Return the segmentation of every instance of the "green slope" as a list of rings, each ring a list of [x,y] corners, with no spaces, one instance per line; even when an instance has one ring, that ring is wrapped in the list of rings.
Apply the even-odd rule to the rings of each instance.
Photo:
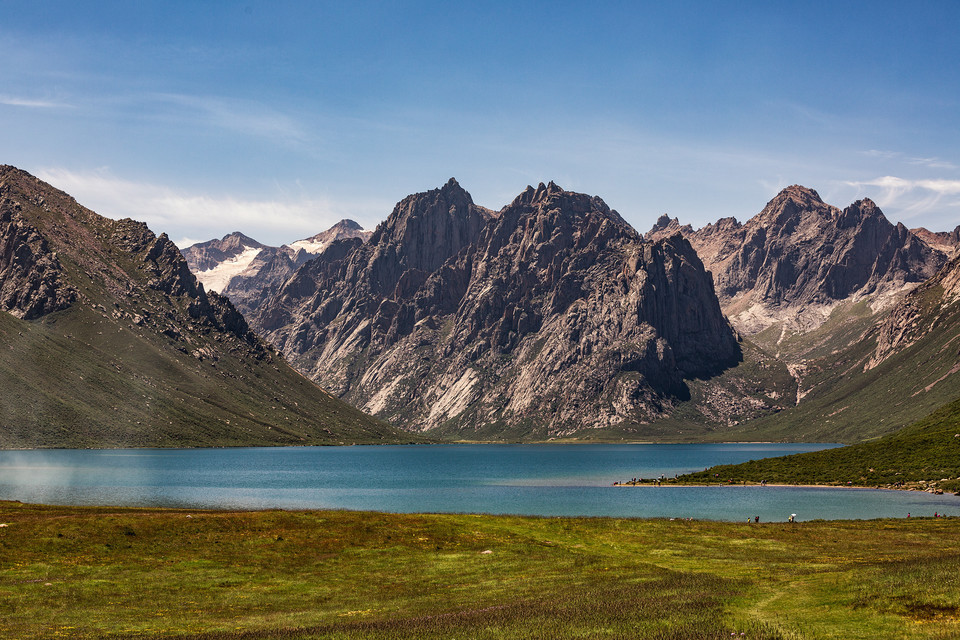
[[[724,465],[681,477],[678,482],[711,482],[722,481],[783,483],[870,486],[893,486],[901,483],[907,486],[960,492],[960,400],[955,400],[915,423],[891,435],[846,447],[796,455],[752,461],[736,465]]]
[[[275,353],[258,362],[230,353],[203,360],[167,347],[143,328],[111,324],[86,309],[69,309],[34,324],[0,312],[0,447],[33,447],[212,446],[371,443],[408,441],[412,438],[334,398],[291,369]]]
[[[74,299],[66,308],[27,321],[0,311],[0,447],[222,446],[406,442],[414,438],[339,401],[289,367],[278,354],[257,338],[225,298],[202,292],[176,248],[164,235],[157,237],[139,222],[109,220],[83,208],[67,195],[12,167],[0,167],[0,240],[10,251],[0,268],[0,284],[16,295],[10,312],[24,315],[23,292],[57,292],[61,299]]]
[[[960,316],[960,302],[945,296],[941,286],[934,279],[910,294],[902,304],[910,304],[917,312],[910,329],[915,332],[912,342],[900,346],[883,362],[872,368],[868,366],[876,351],[880,327],[890,318],[892,311],[872,315],[865,303],[839,307],[829,322],[815,332],[791,337],[777,345],[767,344],[768,348],[777,348],[785,361],[800,364],[799,374],[802,399],[799,404],[781,412],[746,423],[726,435],[733,440],[819,441],[853,443],[893,433],[960,397]]]

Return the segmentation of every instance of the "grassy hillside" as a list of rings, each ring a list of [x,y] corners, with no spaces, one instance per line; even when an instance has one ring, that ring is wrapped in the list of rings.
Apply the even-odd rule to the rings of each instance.
[[[249,355],[221,352],[213,336],[208,347],[219,356],[202,360],[167,346],[147,328],[110,323],[87,309],[69,309],[47,317],[39,323],[27,322],[0,312],[0,438],[1,447],[90,447],[213,446],[372,443],[407,441],[413,438],[333,398],[293,370],[275,353],[256,363]]]
[[[724,465],[681,477],[678,482],[717,482],[717,473],[721,481],[785,483],[872,486],[892,486],[900,483],[917,488],[935,488],[953,492],[960,491],[960,400],[955,400],[921,420],[891,435],[846,447],[796,455],[752,461],[736,465]]]
[[[960,634],[960,529],[955,518],[756,525],[692,521],[379,514],[348,512],[232,512],[52,507],[0,502],[0,563],[6,568],[0,584],[0,635],[19,638],[167,637],[217,640],[289,638],[603,638],[800,640],[826,638],[952,638]]]
[[[157,237],[140,222],[106,219],[83,207],[67,195],[13,167],[0,167],[0,244],[10,251],[0,259],[0,279],[9,313],[0,312],[0,447],[226,446],[405,442],[415,438],[344,404],[290,368],[277,353],[258,339],[226,299],[201,290],[178,250],[164,235]],[[38,301],[58,300],[58,311],[37,313]]]
[[[918,324],[923,335],[909,346],[904,346],[876,367],[866,368],[877,347],[877,326],[887,318],[889,312],[873,314],[865,303],[839,306],[827,323],[814,332],[788,336],[779,342],[773,335],[758,334],[755,339],[786,362],[794,363],[800,383],[801,403],[777,413],[766,415],[738,426],[723,435],[730,440],[816,441],[853,443],[893,433],[960,397],[960,384],[958,348],[960,341],[960,302],[944,303],[940,287],[925,287],[911,302],[922,310]]]

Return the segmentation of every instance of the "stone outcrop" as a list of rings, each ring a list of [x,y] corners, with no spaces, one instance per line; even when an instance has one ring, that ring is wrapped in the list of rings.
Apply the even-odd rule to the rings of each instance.
[[[725,311],[738,329],[750,335],[778,322],[800,331],[819,327],[839,301],[869,299],[878,309],[891,304],[906,291],[932,276],[945,260],[944,254],[931,248],[901,224],[892,225],[872,200],[862,199],[842,210],[824,203],[816,191],[795,185],[782,190],[761,212],[742,225],[735,218],[726,218],[697,230],[663,217],[646,236],[650,239],[677,231],[689,240],[714,277],[717,293]]]
[[[68,308],[76,299],[76,290],[65,282],[62,267],[56,253],[51,250],[46,239],[22,214],[22,206],[14,199],[7,181],[5,168],[0,168],[0,309],[23,319],[31,320],[53,312]]]
[[[297,271],[251,321],[304,372],[351,403],[407,427],[466,437],[517,437],[565,435],[582,429],[643,423],[666,415],[687,393],[685,379],[712,375],[740,358],[738,340],[721,313],[710,279],[689,243],[679,236],[648,243],[599,198],[564,191],[553,183],[528,188],[498,214],[479,207],[453,179],[442,188],[404,198],[366,244],[356,240],[336,242]]]

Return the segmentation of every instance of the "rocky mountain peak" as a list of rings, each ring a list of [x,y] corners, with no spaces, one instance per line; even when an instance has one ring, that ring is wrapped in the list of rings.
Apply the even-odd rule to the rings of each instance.
[[[757,225],[766,227],[770,229],[785,229],[790,231],[803,220],[809,218],[820,218],[829,219],[836,216],[838,209],[824,203],[816,191],[799,185],[792,185],[781,190],[752,221]]]
[[[331,227],[331,230],[343,231],[362,231],[363,227],[358,223],[350,219],[343,219]]]
[[[242,246],[262,248],[266,246],[238,231],[236,231],[226,235],[219,241],[221,250],[226,250]]]
[[[715,371],[736,361],[740,351],[736,338],[721,313],[709,278],[688,242],[679,237],[649,244],[599,198],[565,191],[553,182],[528,188],[495,216],[480,210],[451,183],[446,188],[405,197],[368,244],[337,245],[337,250],[302,266],[253,322],[305,372],[344,398],[376,414],[416,429],[469,430],[495,425],[552,435],[582,428],[641,422],[664,414],[685,391],[684,377]],[[455,223],[479,224],[471,242]]]
[[[450,257],[477,240],[484,224],[491,216],[489,211],[474,204],[470,195],[452,178],[441,188],[411,195],[399,202],[385,222],[379,224],[367,243],[377,255],[379,261],[378,270],[393,270],[396,277],[410,269],[428,272],[436,270]]]
[[[547,201],[551,198],[563,193],[563,189],[551,180],[547,185],[542,182],[535,188],[529,184],[524,191],[519,194],[512,204],[524,204],[529,205],[534,203]]]
[[[338,240],[356,237],[366,242],[373,232],[364,231],[361,225],[351,219],[342,219],[330,228],[305,239],[296,241],[288,245],[294,251],[301,250],[312,256],[318,253],[330,243]]]
[[[820,326],[840,301],[868,296],[878,305],[887,304],[907,288],[932,276],[944,261],[944,254],[932,249],[901,225],[892,225],[872,200],[864,198],[841,210],[823,202],[816,190],[794,184],[780,191],[760,212],[742,225],[730,217],[696,230],[662,218],[646,236],[648,240],[665,237],[677,230],[690,241],[707,268],[713,274],[717,292],[724,310],[738,329],[751,335],[777,322],[785,322],[793,330],[805,331]]]
[[[651,229],[644,236],[647,241],[655,241],[667,238],[676,234],[680,234],[686,236],[692,234],[694,230],[691,225],[681,225],[678,218],[671,218],[666,214],[662,214],[657,220]]]
[[[195,244],[182,250],[182,254],[186,260],[190,270],[194,273],[206,272],[229,260],[237,259],[245,252],[250,252],[250,259],[266,246],[236,230],[222,238]]]
[[[671,218],[666,214],[662,214],[656,221],[650,231],[654,232],[666,229],[671,226],[675,226],[679,227],[679,220],[676,218]]]
[[[921,239],[931,247],[950,258],[956,256],[960,250],[960,224],[954,230],[942,232],[933,232],[925,228],[921,227],[909,230],[915,235]]]
[[[880,208],[873,201],[867,198],[856,201],[844,209],[837,217],[836,223],[838,228],[854,228],[865,223],[869,220],[876,224],[889,224]]]

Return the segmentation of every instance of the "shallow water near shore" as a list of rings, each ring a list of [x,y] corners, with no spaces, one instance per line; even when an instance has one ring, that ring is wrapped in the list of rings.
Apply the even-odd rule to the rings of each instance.
[[[236,509],[346,509],[397,512],[457,512],[557,516],[673,517],[737,521],[758,516],[764,521],[783,521],[796,512],[798,520],[933,516],[934,512],[960,515],[960,498],[917,492],[805,487],[711,486],[616,487],[612,484],[640,477],[672,476],[716,465],[822,449],[838,445],[824,444],[734,444],[520,445],[451,445],[270,448],[0,451],[0,499],[54,504],[189,507]]]

